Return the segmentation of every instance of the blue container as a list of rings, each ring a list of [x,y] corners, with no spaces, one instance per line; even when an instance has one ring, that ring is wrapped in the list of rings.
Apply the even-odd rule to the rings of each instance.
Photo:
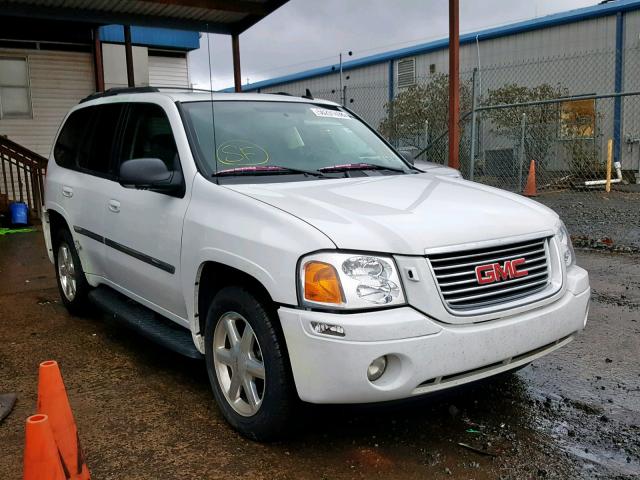
[[[28,206],[23,202],[15,202],[10,205],[10,209],[11,223],[14,225],[28,225]]]

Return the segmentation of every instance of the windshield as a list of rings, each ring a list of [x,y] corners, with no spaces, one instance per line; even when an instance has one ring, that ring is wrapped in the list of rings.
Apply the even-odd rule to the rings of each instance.
[[[374,133],[364,124],[347,112],[336,107],[308,103],[251,101],[200,101],[181,104],[188,118],[201,162],[209,175],[275,175],[285,173],[311,179],[318,177],[304,173],[327,172],[325,176],[344,175],[348,171],[369,171],[373,174],[394,174],[410,172],[411,168],[402,160]]]

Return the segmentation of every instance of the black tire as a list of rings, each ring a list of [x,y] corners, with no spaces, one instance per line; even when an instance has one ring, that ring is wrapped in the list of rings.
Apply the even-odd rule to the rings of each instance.
[[[290,370],[284,340],[275,328],[275,316],[263,301],[243,287],[231,286],[223,289],[216,294],[207,313],[205,333],[205,355],[207,371],[216,401],[226,421],[241,434],[255,441],[271,441],[283,437],[288,432],[294,418],[296,407],[298,403]],[[229,312],[240,314],[251,327],[259,345],[265,375],[262,386],[262,399],[257,411],[249,416],[242,415],[235,410],[223,392],[214,361],[214,336],[218,323]],[[231,378],[231,367],[227,367]]]
[[[54,255],[56,279],[60,296],[63,304],[72,315],[80,316],[86,313],[88,305],[88,294],[91,288],[87,281],[72,237],[69,231],[65,227],[54,232]],[[66,248],[72,259],[74,269],[75,285],[75,294],[72,299],[66,294],[61,276],[60,261],[60,250]]]

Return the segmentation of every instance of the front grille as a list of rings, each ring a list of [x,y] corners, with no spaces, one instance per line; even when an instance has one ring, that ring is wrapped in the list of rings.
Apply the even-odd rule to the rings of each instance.
[[[442,297],[449,308],[453,310],[469,310],[494,306],[529,296],[545,288],[549,282],[549,264],[547,256],[547,239],[543,238],[493,247],[462,251],[458,252],[429,255],[428,259],[435,275]],[[476,267],[484,266],[498,264],[498,280],[490,283],[481,284],[476,275]],[[527,276],[513,276],[505,278],[500,269],[504,271],[505,263],[521,258],[525,261],[517,266],[517,271],[527,271]],[[492,275],[492,272],[482,274],[483,276]]]

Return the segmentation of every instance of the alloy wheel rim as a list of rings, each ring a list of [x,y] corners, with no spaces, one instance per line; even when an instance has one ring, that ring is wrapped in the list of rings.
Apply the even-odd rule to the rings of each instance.
[[[262,353],[258,340],[252,328],[246,319],[240,314],[236,312],[226,312],[218,321],[214,332],[213,345],[213,360],[218,383],[229,405],[239,414],[246,417],[254,416],[259,410],[263,400],[265,391],[265,371]]]
[[[58,273],[63,293],[68,301],[74,301],[76,294],[76,271],[72,255],[70,249],[66,243],[63,243],[58,250]]]

